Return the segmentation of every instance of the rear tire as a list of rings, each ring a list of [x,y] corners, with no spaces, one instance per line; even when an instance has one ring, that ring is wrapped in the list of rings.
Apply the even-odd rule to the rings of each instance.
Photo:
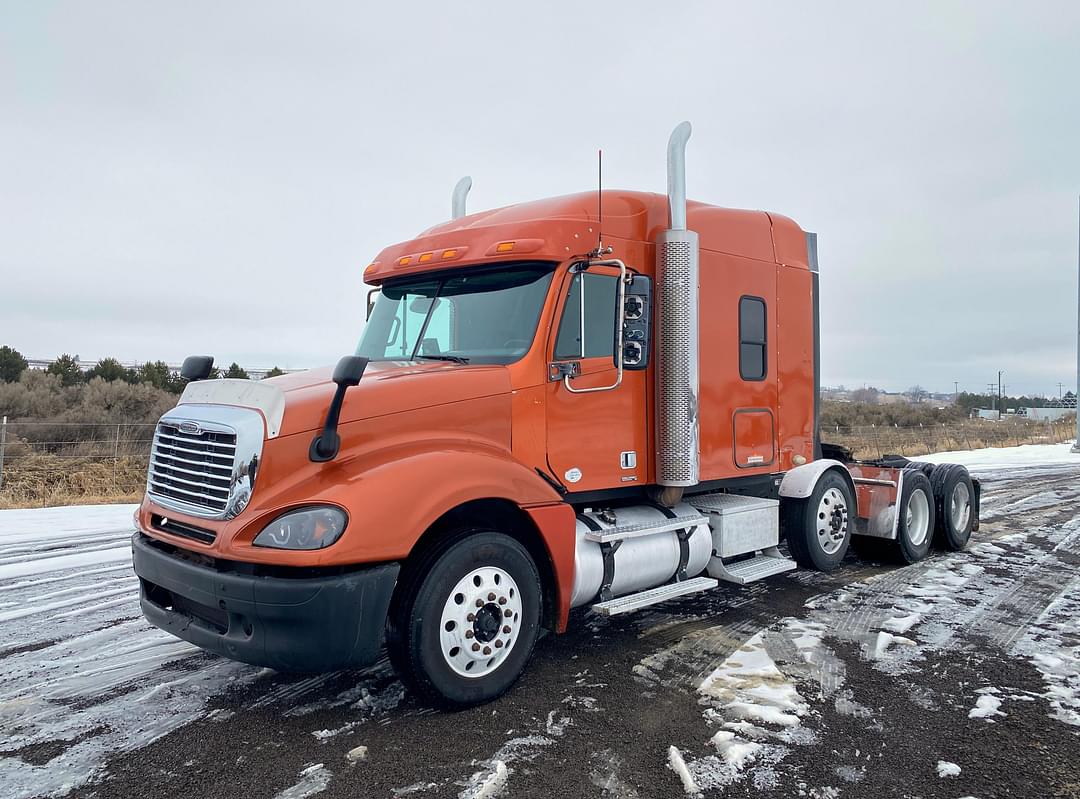
[[[541,584],[538,571],[524,545],[506,535],[489,530],[456,535],[456,540],[428,554],[414,573],[399,585],[400,599],[392,607],[386,636],[390,658],[406,686],[427,700],[448,708],[463,708],[488,702],[502,695],[517,681],[530,658],[538,635],[541,603]]]
[[[974,522],[974,487],[966,468],[957,464],[944,464],[936,467],[930,476],[930,480],[935,500],[936,520],[935,543],[941,548],[951,551],[959,551],[965,549],[971,534]]]
[[[800,565],[826,572],[833,570],[843,561],[851,540],[851,531],[855,519],[856,509],[854,497],[847,481],[833,468],[823,473],[810,497],[802,500],[790,499],[782,500],[783,527],[791,555]]]
[[[904,471],[902,492],[898,504],[897,537],[894,543],[894,551],[899,561],[910,564],[923,559],[928,554],[933,536],[935,515],[935,505],[930,481],[921,470],[909,469]]]

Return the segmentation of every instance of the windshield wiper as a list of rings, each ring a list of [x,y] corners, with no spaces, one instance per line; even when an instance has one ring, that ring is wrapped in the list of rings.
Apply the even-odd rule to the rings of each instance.
[[[440,354],[441,355],[419,354],[414,356],[414,359],[427,359],[445,361],[463,364],[469,364],[469,359],[463,356]]]

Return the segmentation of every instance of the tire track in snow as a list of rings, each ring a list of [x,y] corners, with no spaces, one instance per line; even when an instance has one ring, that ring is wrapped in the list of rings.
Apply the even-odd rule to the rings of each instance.
[[[0,777],[5,799],[64,793],[92,777],[112,753],[138,748],[206,714],[207,699],[230,684],[254,679],[258,670],[214,657],[147,624],[138,608],[138,581],[131,570],[129,536],[133,505],[0,511],[0,637],[9,653],[0,659]],[[23,752],[49,751],[47,762]]]

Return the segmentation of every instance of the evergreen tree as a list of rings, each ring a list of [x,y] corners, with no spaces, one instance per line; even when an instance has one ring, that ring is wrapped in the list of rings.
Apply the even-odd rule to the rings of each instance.
[[[0,382],[17,382],[20,376],[28,367],[28,363],[21,353],[14,349],[6,345],[0,347]]]
[[[122,365],[117,359],[109,357],[101,360],[93,367],[86,372],[86,379],[88,380],[99,377],[108,382],[122,381],[131,382],[131,371]]]
[[[79,365],[79,360],[77,355],[74,357],[66,353],[59,356],[46,370],[47,373],[58,376],[61,380],[62,386],[69,386],[78,384],[85,381],[85,376]]]
[[[243,379],[250,379],[247,372],[234,361],[228,368],[224,374],[224,378]]]
[[[285,374],[285,372],[276,366],[275,366],[267,372],[265,376],[267,378],[275,377],[280,376]]]

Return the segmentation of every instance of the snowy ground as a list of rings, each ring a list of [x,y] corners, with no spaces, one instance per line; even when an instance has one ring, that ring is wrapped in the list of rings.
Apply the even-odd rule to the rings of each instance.
[[[589,796],[633,798],[659,796],[1000,796],[1080,795],[1080,457],[1057,445],[955,453],[922,459],[963,462],[984,480],[984,527],[966,553],[939,554],[906,569],[850,561],[831,575],[799,571],[741,588],[730,586],[613,620],[576,612],[569,634],[540,641],[534,662],[520,686],[501,702],[461,713],[437,713],[413,703],[384,661],[366,670],[305,677],[281,675],[209,656],[148,626],[140,617],[129,552],[132,505],[0,512],[0,796],[16,799],[43,795],[253,797],[292,799],[369,796]]]

